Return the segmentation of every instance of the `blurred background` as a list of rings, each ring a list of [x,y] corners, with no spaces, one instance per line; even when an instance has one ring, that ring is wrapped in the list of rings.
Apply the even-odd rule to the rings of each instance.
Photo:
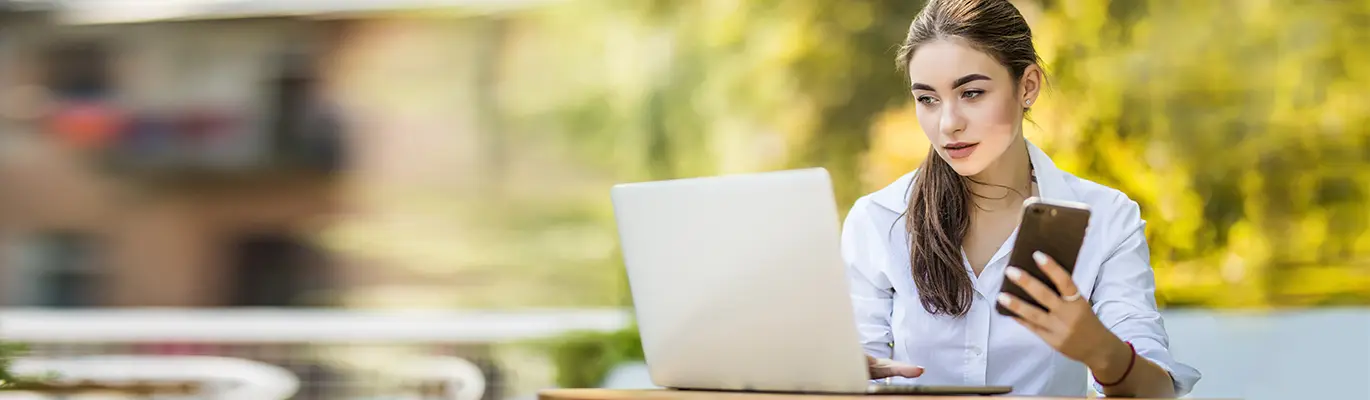
[[[617,182],[821,166],[832,172],[840,208],[915,168],[928,149],[893,54],[922,1],[624,0],[0,0],[0,339],[29,344],[28,358],[133,354],[154,359],[195,355],[230,357],[280,367],[298,381],[295,399],[528,398],[547,386],[645,386],[607,189]],[[1370,65],[1370,2],[1360,0],[1015,0],[1032,26],[1051,84],[1032,114],[1027,135],[1069,172],[1122,190],[1141,204],[1175,355],[1204,372],[1194,397],[1295,398],[1370,398]]]

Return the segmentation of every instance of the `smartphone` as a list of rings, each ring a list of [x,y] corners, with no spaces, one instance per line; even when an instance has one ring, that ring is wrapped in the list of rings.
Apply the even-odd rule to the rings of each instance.
[[[1009,259],[1009,265],[1019,268],[1042,282],[1054,292],[1060,295],[1060,291],[1052,281],[1037,265],[1031,256],[1034,252],[1041,251],[1053,259],[1069,273],[1073,273],[1075,261],[1083,243],[1091,212],[1087,204],[1031,197],[1025,201],[1022,212],[1020,226]],[[1001,292],[1010,294],[1041,309],[1041,305],[1015,283],[1005,278],[1001,287]],[[996,301],[996,309],[1001,315],[1017,316]]]

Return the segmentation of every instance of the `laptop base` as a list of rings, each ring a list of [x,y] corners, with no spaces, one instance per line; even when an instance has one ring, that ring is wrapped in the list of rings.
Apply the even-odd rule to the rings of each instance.
[[[831,395],[943,395],[951,396],[960,395],[997,395],[1010,393],[1013,389],[1008,386],[965,386],[943,385],[899,385],[873,384],[868,387],[866,391],[860,392],[828,392],[773,390],[739,389],[672,388],[666,388],[670,390],[704,392],[737,393],[763,393],[786,394]]]

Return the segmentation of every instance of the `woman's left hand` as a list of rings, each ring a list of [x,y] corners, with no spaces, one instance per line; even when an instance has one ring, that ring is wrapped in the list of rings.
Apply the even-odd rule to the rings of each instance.
[[[1094,365],[1109,347],[1110,341],[1118,341],[1117,337],[1105,327],[1093,312],[1089,301],[1084,299],[1068,273],[1047,255],[1037,251],[1033,256],[1039,267],[1050,279],[1063,295],[1058,295],[1042,282],[1018,268],[1010,266],[1006,271],[1006,277],[1017,284],[1044,308],[1039,308],[1008,293],[1000,293],[998,302],[1018,315],[1015,319],[1065,356],[1088,365]]]

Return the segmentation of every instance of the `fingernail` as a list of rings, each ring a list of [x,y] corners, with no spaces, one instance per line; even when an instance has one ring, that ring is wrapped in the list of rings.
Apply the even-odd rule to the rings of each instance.
[[[1032,255],[1032,257],[1036,263],[1040,266],[1045,264],[1047,260],[1047,256],[1040,251],[1035,251]]]
[[[1016,281],[1020,279],[1022,275],[1022,270],[1016,267],[1011,266],[1006,269],[1005,274],[1010,280]]]
[[[1011,296],[1010,296],[1006,293],[1000,293],[998,296],[998,301],[1002,304],[1007,306],[1008,305],[1012,302]]]

